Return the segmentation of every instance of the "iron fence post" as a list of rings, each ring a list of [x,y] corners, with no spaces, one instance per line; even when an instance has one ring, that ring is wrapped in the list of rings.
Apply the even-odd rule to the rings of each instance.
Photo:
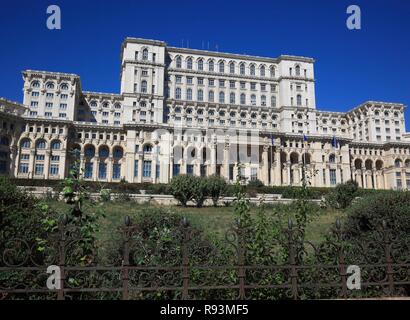
[[[238,247],[238,267],[239,289],[239,299],[243,300],[244,298],[245,300],[245,279],[246,275],[245,270],[245,251],[246,251],[244,238],[244,234],[245,230],[242,226],[239,220],[237,221],[237,225]]]
[[[383,242],[385,254],[386,264],[386,271],[388,283],[389,296],[393,296],[394,294],[394,274],[393,265],[392,267],[393,261],[391,255],[391,247],[392,243],[391,243],[387,227],[387,224],[385,220],[382,221],[383,235]]]
[[[338,250],[339,256],[338,255],[339,261],[338,260],[339,269],[339,273],[341,280],[341,295],[343,298],[347,298],[347,280],[346,265],[344,253],[344,248],[342,243],[343,239],[343,237],[341,229],[341,223],[339,219],[337,219],[336,222],[336,229]]]
[[[130,248],[129,243],[130,245],[131,229],[131,221],[128,215],[125,217],[124,238],[123,256],[122,269],[122,299],[124,300],[128,300],[129,298],[129,260]]]
[[[189,233],[186,218],[183,218],[182,225],[183,230],[182,245],[182,279],[183,283],[182,298],[183,300],[187,300],[189,297],[189,256],[188,249]]]
[[[57,288],[57,299],[60,300],[65,300],[65,294],[64,290],[65,284],[65,276],[66,250],[66,226],[68,222],[68,218],[65,214],[60,222],[59,235],[58,247],[59,257],[58,263],[60,271],[60,285],[58,290]]]
[[[298,295],[297,276],[298,276],[296,268],[296,258],[297,252],[295,252],[295,246],[294,241],[295,241],[294,237],[293,224],[291,219],[289,219],[288,222],[288,232],[289,258],[289,262],[291,270],[290,276],[291,278],[291,290],[293,299],[296,300],[298,299]]]

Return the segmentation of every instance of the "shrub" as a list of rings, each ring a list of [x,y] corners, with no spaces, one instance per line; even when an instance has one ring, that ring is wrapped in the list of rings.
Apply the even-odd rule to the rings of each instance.
[[[190,175],[179,175],[172,178],[169,189],[170,193],[180,202],[182,206],[187,206],[187,203],[192,200],[195,194],[194,193],[197,181],[197,177]]]
[[[358,193],[358,185],[356,181],[349,180],[345,183],[339,184],[335,187],[334,191],[327,195],[325,199],[328,205],[334,208],[339,208],[344,209],[348,207],[356,197]]]
[[[192,199],[196,204],[198,208],[202,207],[205,200],[208,195],[208,182],[206,178],[205,178],[194,176],[195,184],[194,182],[193,191],[193,195]]]
[[[248,188],[260,188],[264,187],[264,186],[263,182],[258,179],[254,180],[250,180],[247,185]]]
[[[207,190],[208,196],[210,196],[215,207],[218,205],[218,201],[220,197],[224,194],[227,188],[227,184],[224,178],[214,175],[207,178],[206,179]]]

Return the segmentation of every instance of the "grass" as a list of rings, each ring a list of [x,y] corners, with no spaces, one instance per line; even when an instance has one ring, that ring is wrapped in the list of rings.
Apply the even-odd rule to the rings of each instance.
[[[227,230],[233,225],[235,218],[233,207],[206,207],[202,208],[173,206],[162,206],[147,204],[140,204],[130,201],[111,201],[102,203],[101,208],[106,215],[101,221],[101,227],[100,236],[101,240],[108,241],[114,236],[118,229],[124,222],[125,216],[129,215],[131,218],[143,209],[151,207],[161,207],[180,214],[182,216],[186,217],[191,224],[202,229],[208,234],[219,238],[223,238]],[[343,211],[332,209],[320,208],[316,206],[313,214],[309,219],[306,231],[306,240],[310,241],[315,244],[319,243],[329,231],[331,226],[334,225],[337,218],[343,219]],[[290,217],[295,222],[294,211],[292,205],[287,205],[279,204],[266,207],[265,211],[268,216],[274,216],[278,217],[285,227]],[[60,212],[68,211],[69,206],[62,202],[50,201],[49,205]],[[255,215],[258,209],[257,207],[251,207],[251,215]],[[87,210],[87,205],[84,209]]]

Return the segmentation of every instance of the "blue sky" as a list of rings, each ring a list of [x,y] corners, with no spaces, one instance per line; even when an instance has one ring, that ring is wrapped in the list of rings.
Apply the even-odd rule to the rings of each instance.
[[[121,0],[111,1],[78,0],[64,1],[23,0],[3,2],[0,13],[0,96],[18,101],[22,101],[22,85],[21,70],[34,69],[75,73],[81,75],[83,90],[119,93],[120,45],[126,36],[164,40],[171,46],[188,45],[201,50],[203,43],[212,50],[218,46],[219,51],[275,57],[282,54],[301,55],[315,58],[316,91],[317,107],[322,110],[346,111],[367,100],[389,101],[410,104],[410,1],[398,0],[385,1],[375,0],[360,1],[344,0],[241,1],[177,1],[125,1]],[[62,30],[49,31],[46,27],[46,7],[52,4],[60,5],[62,12]],[[351,4],[359,5],[362,13],[362,29],[357,31],[348,30],[346,26],[346,8]],[[410,111],[406,110],[407,129],[410,130]]]

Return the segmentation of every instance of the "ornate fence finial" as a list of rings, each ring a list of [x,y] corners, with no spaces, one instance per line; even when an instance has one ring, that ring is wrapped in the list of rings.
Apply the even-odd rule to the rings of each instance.
[[[336,221],[336,229],[339,230],[341,229],[341,222],[339,218],[337,218]]]
[[[387,223],[383,218],[382,223],[383,230],[384,229],[388,228],[387,227]]]
[[[291,218],[289,218],[288,221],[288,228],[291,229],[292,229],[293,223]]]
[[[124,222],[127,227],[131,226],[131,220],[129,216],[127,214],[124,219]]]
[[[61,219],[61,223],[62,225],[66,225],[68,222],[68,218],[67,214],[64,214]]]

